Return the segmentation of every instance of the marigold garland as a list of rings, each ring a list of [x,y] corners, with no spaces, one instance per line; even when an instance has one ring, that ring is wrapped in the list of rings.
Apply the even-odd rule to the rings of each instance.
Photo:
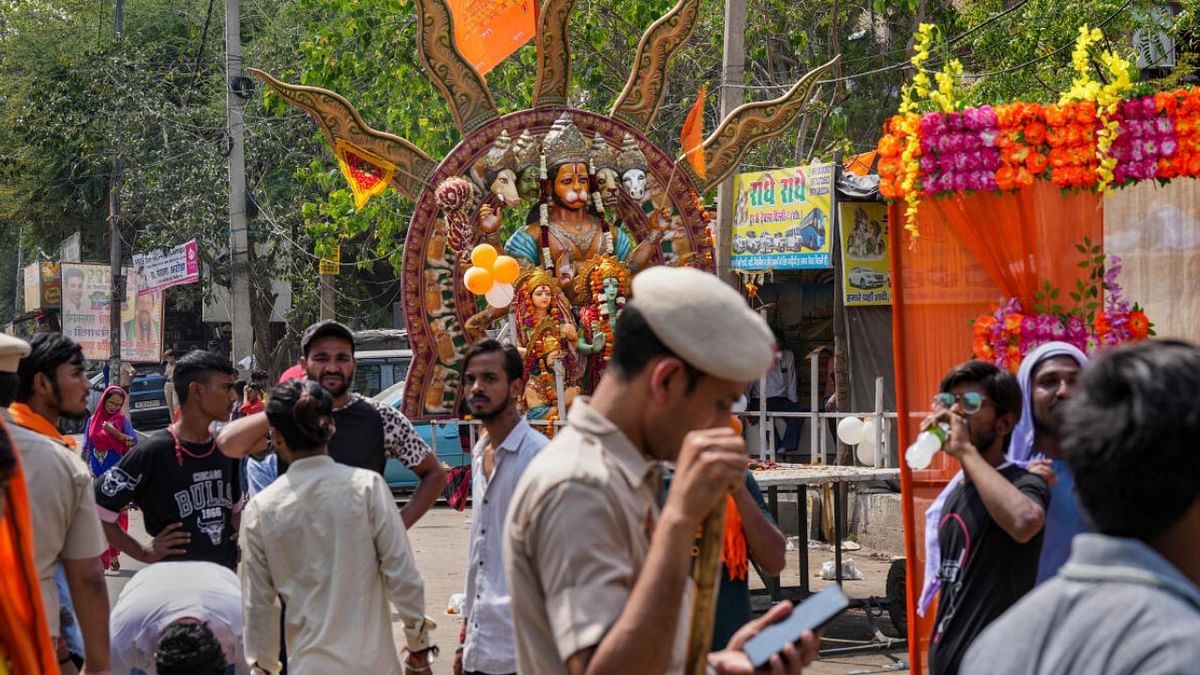
[[[899,113],[886,121],[878,144],[880,192],[887,200],[906,199],[905,228],[917,238],[916,217],[922,198],[947,193],[1022,189],[1043,178],[1064,189],[1107,191],[1143,180],[1200,177],[1200,91],[1185,89],[1126,99],[1133,86],[1130,63],[1110,50],[1094,56],[1106,78],[1103,82],[1091,78],[1093,47],[1104,38],[1099,29],[1081,27],[1071,59],[1076,76],[1057,104],[1017,102],[962,110],[953,92],[963,69],[953,60],[936,77],[936,90],[922,66],[928,60],[934,29],[924,24],[918,32],[912,62],[917,71],[902,97]],[[932,105],[938,110],[922,113],[917,110]]]

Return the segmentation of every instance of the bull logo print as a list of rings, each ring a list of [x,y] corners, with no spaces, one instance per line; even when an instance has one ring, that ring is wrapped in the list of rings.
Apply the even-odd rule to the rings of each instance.
[[[101,491],[105,496],[112,497],[123,491],[134,489],[140,480],[140,477],[135,478],[118,467],[113,467],[104,474],[100,487]]]
[[[197,523],[198,529],[209,537],[211,542],[214,546],[220,545],[224,529],[224,518],[219,510],[213,509],[218,512],[215,517],[205,517],[207,513],[197,518]]]

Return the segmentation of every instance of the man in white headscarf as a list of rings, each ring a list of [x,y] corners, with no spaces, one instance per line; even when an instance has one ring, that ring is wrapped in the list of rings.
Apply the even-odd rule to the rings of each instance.
[[[1073,491],[1074,479],[1060,450],[1059,426],[1062,402],[1070,397],[1078,374],[1088,358],[1080,349],[1066,342],[1049,342],[1037,347],[1023,358],[1017,377],[1023,396],[1023,410],[1019,421],[1013,430],[1009,447],[1008,459],[1046,478],[1051,487],[1051,498],[1045,521],[1045,530],[1036,583],[1040,584],[1054,575],[1068,557],[1073,535],[1091,530],[1084,520]],[[937,533],[945,500],[964,477],[961,471],[955,475],[926,512],[925,542],[926,549],[924,582],[917,613],[923,616],[937,594],[939,586],[937,572],[941,561]]]

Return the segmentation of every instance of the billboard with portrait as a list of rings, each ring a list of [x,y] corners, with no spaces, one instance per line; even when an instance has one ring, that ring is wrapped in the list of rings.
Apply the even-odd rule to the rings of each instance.
[[[110,266],[97,264],[63,263],[61,267],[62,333],[82,346],[85,357],[91,360],[107,359],[110,353],[110,336],[109,313],[111,286]]]

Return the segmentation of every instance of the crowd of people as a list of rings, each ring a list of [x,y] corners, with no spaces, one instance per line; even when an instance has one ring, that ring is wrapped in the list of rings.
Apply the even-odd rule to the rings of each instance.
[[[86,415],[89,386],[81,347],[60,334],[38,333],[29,343],[0,335],[0,507],[0,673],[136,673],[142,675],[249,673],[430,673],[439,650],[407,531],[434,505],[447,482],[441,463],[401,413],[353,393],[355,335],[336,321],[311,325],[301,339],[303,378],[244,388],[240,405],[236,371],[226,358],[198,350],[173,358],[171,379],[179,413],[165,430],[140,435],[128,424],[123,389],[108,388],[87,425],[83,449],[57,431],[59,418]],[[453,668],[456,673],[682,673],[695,589],[690,577],[698,528],[722,501],[727,510],[717,615],[706,665],[719,674],[756,672],[743,649],[748,639],[792,612],[786,601],[751,619],[746,571],[751,561],[773,575],[783,567],[785,543],[747,470],[744,441],[728,422],[735,401],[776,362],[776,338],[736,291],[710,274],[657,266],[633,278],[634,296],[617,320],[612,361],[592,396],[578,399],[552,442],[532,427],[521,412],[523,360],[515,347],[486,338],[469,347],[462,368],[466,406],[484,430],[471,452],[472,517],[466,557],[466,604]],[[919,612],[938,604],[929,662],[932,673],[1194,673],[1200,654],[1193,637],[1200,625],[1200,469],[1190,445],[1200,433],[1200,412],[1188,394],[1200,390],[1200,348],[1180,342],[1155,341],[1114,349],[1094,359],[1058,343],[1029,353],[1016,378],[977,360],[948,371],[925,424],[949,429],[945,449],[963,468],[926,514],[927,572]],[[770,659],[769,672],[798,674],[815,656],[818,636],[808,632]],[[411,500],[398,510],[382,475],[387,458],[399,459],[420,478]],[[110,605],[104,574],[122,554],[144,564]],[[125,513],[140,508],[149,542],[130,533]]]

